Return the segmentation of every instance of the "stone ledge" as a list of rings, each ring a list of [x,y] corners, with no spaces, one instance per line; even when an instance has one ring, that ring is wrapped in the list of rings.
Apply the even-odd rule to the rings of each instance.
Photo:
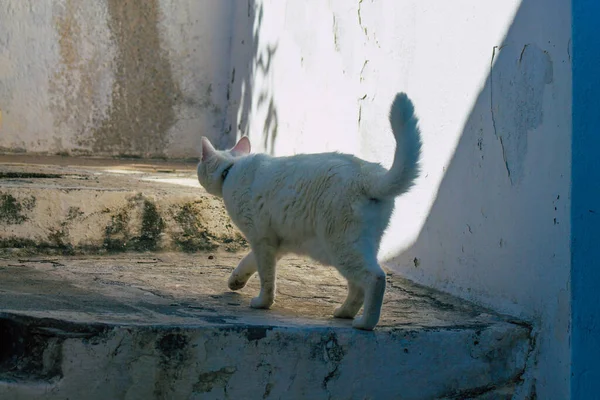
[[[172,164],[153,161],[152,165],[120,160],[66,159],[76,165],[45,165],[43,161],[56,162],[56,158],[38,158],[0,156],[0,252],[15,254],[53,253],[58,254],[94,254],[130,251],[180,251],[189,252],[211,250],[221,247],[235,252],[246,247],[246,242],[237,229],[232,225],[221,201],[207,194],[197,183],[194,164]]]
[[[410,283],[398,276],[389,276],[381,323],[373,333],[351,329],[349,321],[333,319],[330,313],[344,299],[345,285],[335,270],[302,258],[288,257],[280,262],[277,302],[271,311],[249,309],[248,302],[258,292],[258,280],[254,276],[240,293],[227,290],[227,277],[242,255],[222,252],[191,254],[128,254],[100,257],[40,257],[28,259],[0,259],[0,331],[3,338],[0,350],[0,398],[8,398],[114,398],[309,398],[313,399],[396,398],[410,399],[509,398],[523,373],[531,344],[529,327],[457,299]]]

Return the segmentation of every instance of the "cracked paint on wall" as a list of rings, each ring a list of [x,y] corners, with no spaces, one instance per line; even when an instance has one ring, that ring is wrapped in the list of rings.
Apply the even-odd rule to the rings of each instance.
[[[518,184],[522,180],[525,169],[524,162],[528,149],[528,135],[543,123],[543,99],[546,85],[553,82],[553,63],[548,53],[534,44],[529,44],[519,47],[513,44],[504,46],[494,47],[492,58],[492,64],[490,77],[491,109],[494,132],[501,144],[503,157],[508,176],[512,185]],[[501,51],[503,56],[493,63]]]

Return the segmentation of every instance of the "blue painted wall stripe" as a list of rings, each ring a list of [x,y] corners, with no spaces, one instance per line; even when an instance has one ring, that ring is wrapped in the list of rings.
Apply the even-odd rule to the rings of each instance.
[[[595,399],[600,397],[600,0],[572,0],[572,65],[573,79],[572,150],[571,227],[571,280],[572,286],[571,387],[572,399]]]

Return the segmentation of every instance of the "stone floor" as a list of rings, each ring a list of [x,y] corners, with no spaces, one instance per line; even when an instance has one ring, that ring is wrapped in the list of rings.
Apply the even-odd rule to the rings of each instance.
[[[259,290],[256,276],[239,293],[227,290],[227,277],[242,255],[221,251],[192,255],[177,253],[122,254],[109,256],[5,258],[0,260],[0,398],[9,398],[89,398],[259,398],[287,398],[465,398],[510,392],[521,377],[529,350],[529,328],[462,301],[413,284],[397,276],[389,276],[381,323],[373,333],[351,329],[349,321],[331,318],[332,310],[344,299],[345,285],[335,270],[301,258],[287,257],[279,265],[278,300],[271,311],[249,309],[248,302]],[[88,388],[91,373],[104,384]]]

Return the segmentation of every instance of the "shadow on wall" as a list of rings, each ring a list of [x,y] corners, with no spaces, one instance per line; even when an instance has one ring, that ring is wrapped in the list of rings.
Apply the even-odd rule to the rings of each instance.
[[[229,118],[231,123],[227,130],[231,133],[225,136],[224,142],[220,143],[223,148],[232,146],[236,140],[245,135],[256,141],[257,133],[250,129],[258,125],[252,123],[252,119],[266,114],[262,126],[262,144],[266,153],[273,154],[278,128],[278,114],[271,82],[273,59],[277,50],[277,44],[270,44],[262,45],[260,38],[264,15],[264,3],[260,0],[247,0],[244,9],[237,10],[235,20],[235,29],[232,47],[232,66],[230,88],[228,97],[230,110]],[[236,126],[234,136],[232,127]]]
[[[560,379],[545,383],[560,393],[569,386],[560,382],[568,377],[568,371],[558,371],[568,355],[568,311],[568,292],[569,240],[570,112],[570,39],[569,2],[556,2],[551,7],[542,0],[523,0],[502,45],[489,48],[490,74],[467,120],[453,158],[448,166],[433,205],[423,227],[414,244],[388,262],[409,278],[518,315],[542,319],[542,325],[551,326],[561,344],[547,344],[552,338],[542,339],[542,347],[557,346],[543,367]],[[543,105],[557,112],[544,114]]]
[[[545,8],[541,0],[523,1],[503,44],[490,48],[490,73],[466,123],[452,160],[447,169],[428,217],[415,243],[392,262],[403,266],[413,276],[424,278],[433,271],[450,276],[449,269],[459,267],[479,283],[485,274],[504,275],[506,279],[531,278],[523,275],[535,272],[529,265],[523,270],[506,265],[506,260],[529,256],[541,252],[546,253],[561,246],[568,233],[561,219],[568,217],[567,202],[569,184],[568,155],[565,146],[569,146],[568,96],[570,92],[566,77],[555,73],[557,63],[570,62],[567,48],[555,50],[556,44],[549,41],[547,45],[556,54],[563,52],[565,60],[552,60],[548,50],[528,41],[532,37],[528,22],[537,9]],[[565,106],[552,115],[543,115],[543,103]],[[556,100],[555,91],[563,98]],[[548,233],[549,228],[555,229],[556,233]],[[459,258],[447,258],[460,253]]]

